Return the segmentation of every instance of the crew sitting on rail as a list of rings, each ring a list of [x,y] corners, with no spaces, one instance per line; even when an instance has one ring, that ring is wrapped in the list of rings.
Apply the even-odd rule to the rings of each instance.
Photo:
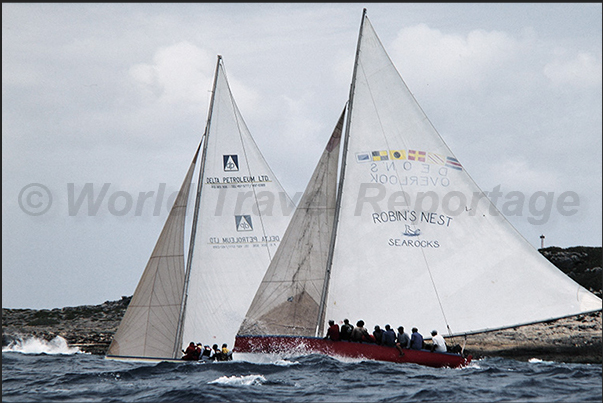
[[[327,333],[324,339],[330,339],[333,341],[339,341],[340,339],[340,334],[339,325],[334,322],[334,320],[329,320],[329,327],[327,331]]]
[[[375,341],[374,336],[370,335],[364,325],[365,324],[363,320],[359,320],[356,325],[356,326],[352,332],[351,339],[349,340],[356,342],[363,342],[374,343]]]
[[[194,342],[191,341],[188,346],[186,350],[181,350],[184,354],[182,358],[184,360],[198,360],[201,352],[200,348],[197,347]]]

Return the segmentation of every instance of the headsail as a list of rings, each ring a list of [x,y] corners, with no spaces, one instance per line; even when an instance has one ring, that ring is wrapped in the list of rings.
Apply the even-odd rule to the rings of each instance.
[[[168,359],[180,357],[183,346],[191,341],[207,344],[233,344],[236,332],[288,224],[294,205],[267,164],[250,134],[236,105],[227,81],[221,56],[218,56],[211,102],[203,141],[203,147],[191,237],[186,270],[184,264],[184,222],[189,190],[199,152],[198,148],[178,196],[119,328],[107,353],[107,357],[148,358]]]
[[[182,341],[186,344],[190,341],[233,345],[236,333],[284,233],[294,206],[260,152],[249,131],[233,98],[220,57],[217,65],[211,112],[207,122],[203,169],[199,179],[200,200],[198,204],[199,216],[195,232],[192,236],[194,241],[182,333]]]
[[[337,176],[341,134],[343,126],[344,110],[323,153],[291,220],[275,256],[272,260],[238,333],[248,335],[276,334],[283,335],[313,335],[316,329],[321,299],[326,278],[325,273],[332,230],[336,198]]]
[[[185,218],[190,187],[199,151],[198,147],[176,199],[141,278],[119,327],[115,334],[106,355],[136,357],[175,358],[180,351],[177,334],[179,315],[181,307],[185,272],[184,259],[184,240]]]

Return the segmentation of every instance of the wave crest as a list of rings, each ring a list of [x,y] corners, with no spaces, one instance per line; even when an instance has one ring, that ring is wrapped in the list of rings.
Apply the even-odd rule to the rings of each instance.
[[[40,354],[63,355],[70,355],[80,353],[84,353],[78,348],[69,346],[66,339],[60,336],[57,336],[49,341],[32,336],[13,340],[6,346],[2,348],[2,353],[9,352],[17,352],[25,354]]]
[[[212,384],[221,384],[235,386],[239,386],[260,385],[266,382],[266,378],[261,375],[249,375],[245,376],[232,376],[230,377],[224,376],[217,379],[207,383]]]

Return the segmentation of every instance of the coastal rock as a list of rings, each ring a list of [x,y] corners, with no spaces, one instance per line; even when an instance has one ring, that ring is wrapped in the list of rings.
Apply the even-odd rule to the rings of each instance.
[[[602,315],[600,311],[591,314],[482,334],[463,337],[447,338],[447,344],[464,346],[464,351],[478,358],[488,356],[497,356],[525,360],[536,358],[544,360],[568,362],[603,363],[602,338]],[[27,309],[2,309],[2,343],[4,347],[12,341],[34,336],[49,341],[58,335],[65,338],[71,347],[77,347],[82,351],[94,354],[104,355],[131,299],[125,296],[117,301],[107,301],[102,304],[39,310]],[[598,296],[602,296],[602,247],[574,247],[565,249],[552,247],[539,250],[543,255],[574,280]]]
[[[83,306],[36,310],[30,309],[2,309],[2,324],[3,346],[7,345],[14,340],[20,340],[30,337],[36,337],[49,341],[58,336],[65,338],[71,347],[77,347],[82,351],[94,354],[104,355],[132,297],[123,297],[119,301],[107,301],[100,305],[87,305]]]

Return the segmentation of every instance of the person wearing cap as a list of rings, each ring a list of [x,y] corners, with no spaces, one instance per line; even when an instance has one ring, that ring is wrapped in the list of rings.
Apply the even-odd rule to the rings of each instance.
[[[444,336],[439,335],[437,331],[433,329],[431,333],[432,337],[432,342],[431,351],[434,352],[434,351],[439,352],[447,352],[447,349],[445,341],[443,337]]]

